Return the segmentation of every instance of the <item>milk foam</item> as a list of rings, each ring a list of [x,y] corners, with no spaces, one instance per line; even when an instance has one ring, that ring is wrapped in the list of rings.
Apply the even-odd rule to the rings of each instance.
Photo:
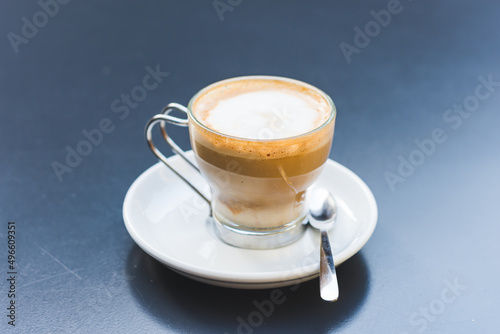
[[[312,131],[326,121],[328,114],[324,107],[311,97],[296,90],[276,89],[268,89],[244,92],[218,100],[212,108],[197,115],[201,122],[206,126],[218,132],[236,137],[252,139],[275,139],[292,137]]]

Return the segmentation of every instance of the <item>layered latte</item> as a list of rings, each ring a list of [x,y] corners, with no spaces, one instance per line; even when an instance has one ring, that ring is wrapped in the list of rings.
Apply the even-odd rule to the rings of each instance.
[[[211,186],[214,217],[222,223],[236,228],[257,231],[281,228],[303,221],[307,213],[305,202],[306,191],[318,177],[322,167],[329,155],[333,137],[335,110],[328,96],[314,87],[298,81],[283,78],[254,76],[231,79],[214,84],[204,89],[191,100],[189,106],[191,122],[189,122],[191,141],[200,170]]]

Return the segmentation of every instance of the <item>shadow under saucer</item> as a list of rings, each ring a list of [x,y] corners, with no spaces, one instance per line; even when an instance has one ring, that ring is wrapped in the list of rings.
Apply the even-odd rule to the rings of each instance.
[[[337,268],[340,296],[338,302],[330,303],[321,300],[319,293],[319,282],[317,278],[310,281],[291,286],[272,289],[253,290],[233,289],[208,285],[187,278],[171,270],[134,245],[129,252],[125,269],[128,277],[134,277],[129,282],[131,292],[146,314],[172,331],[187,332],[251,333],[259,327],[259,332],[271,332],[302,333],[307,332],[324,333],[340,327],[356,314],[362,306],[369,291],[369,271],[361,251]]]

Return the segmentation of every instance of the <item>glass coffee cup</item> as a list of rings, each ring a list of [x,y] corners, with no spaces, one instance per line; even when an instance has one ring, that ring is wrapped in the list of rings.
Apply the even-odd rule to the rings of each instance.
[[[174,103],[167,105],[161,113],[150,119],[146,127],[146,139],[153,153],[208,203],[216,232],[220,239],[232,246],[255,249],[270,249],[288,245],[302,236],[306,227],[308,210],[306,198],[308,190],[318,178],[323,166],[328,158],[333,138],[336,110],[329,96],[314,86],[292,79],[270,76],[244,76],[220,81],[202,89],[191,99],[187,107]],[[167,158],[157,149],[152,140],[152,128],[159,123],[164,138],[171,148],[202,175],[210,187],[211,193],[210,199],[169,165]],[[168,135],[165,127],[167,123],[189,127],[190,142],[195,156],[196,165],[192,163]],[[186,120],[169,115],[175,109],[188,115]]]

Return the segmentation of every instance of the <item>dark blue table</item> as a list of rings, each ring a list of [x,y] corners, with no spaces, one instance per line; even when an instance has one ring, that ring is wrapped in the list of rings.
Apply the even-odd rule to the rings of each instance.
[[[342,2],[320,1],[250,1],[246,0],[122,2],[45,0],[37,1],[3,1],[0,5],[0,305],[1,333],[441,333],[498,333],[499,278],[500,127],[500,4],[496,1],[481,2],[404,0]],[[271,290],[237,290],[215,287],[189,280],[167,269],[136,246],[124,227],[121,211],[124,195],[135,178],[156,161],[145,145],[143,134],[145,122],[169,101],[185,103],[198,89],[221,79],[248,74],[268,74],[295,78],[318,86],[332,96],[339,110],[331,158],[355,171],[372,189],[380,208],[377,230],[362,251],[338,268],[341,299],[332,305],[319,299],[317,278],[294,289],[284,288],[285,301],[263,316],[255,305],[269,298]],[[172,133],[186,150],[189,146],[185,129],[174,129]],[[9,238],[15,225],[15,258],[8,264]]]

